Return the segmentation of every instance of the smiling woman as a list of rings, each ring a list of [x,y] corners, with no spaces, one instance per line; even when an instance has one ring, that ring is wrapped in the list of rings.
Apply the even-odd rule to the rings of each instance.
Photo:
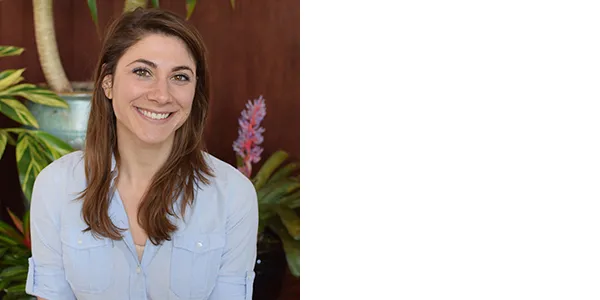
[[[204,151],[203,131],[210,97],[204,45],[197,30],[172,13],[154,9],[138,9],[133,12],[124,14],[111,25],[105,38],[95,73],[95,84],[84,151],[71,153],[52,163],[39,174],[34,186],[31,204],[31,236],[32,248],[26,290],[28,294],[50,299],[251,299],[256,255],[256,236],[258,224],[257,196],[253,184],[236,169]]]

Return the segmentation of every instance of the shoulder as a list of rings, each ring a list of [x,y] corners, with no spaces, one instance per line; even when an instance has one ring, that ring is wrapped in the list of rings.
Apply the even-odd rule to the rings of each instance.
[[[47,192],[52,191],[63,192],[67,192],[67,187],[72,186],[72,187],[77,186],[78,187],[85,182],[84,164],[82,151],[75,151],[65,155],[49,164],[36,177],[34,189],[42,189]]]
[[[216,185],[220,188],[239,190],[239,189],[247,191],[254,191],[254,187],[250,179],[248,178],[236,168],[230,164],[223,161],[210,154],[205,153],[205,158],[207,163],[212,170],[214,174],[214,178],[211,179],[212,183]]]
[[[236,168],[230,164],[219,159],[210,154],[206,153],[205,156],[206,162],[213,171],[214,177],[210,178],[211,184],[211,188],[215,188],[219,194],[226,198],[224,201],[230,209],[235,209],[243,207],[252,206],[257,202],[257,195],[252,181],[248,178]]]
[[[41,180],[45,180],[54,179],[55,181],[59,181],[63,179],[72,179],[73,175],[74,177],[80,174],[76,174],[84,170],[83,151],[75,151],[65,155],[46,166],[39,174],[36,181]]]

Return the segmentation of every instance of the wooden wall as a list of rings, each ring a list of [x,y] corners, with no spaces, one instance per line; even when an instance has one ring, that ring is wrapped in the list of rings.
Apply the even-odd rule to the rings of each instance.
[[[299,0],[288,1],[270,0],[246,2],[238,0],[235,10],[231,8],[228,0],[204,0],[198,2],[196,9],[190,20],[201,31],[210,52],[209,65],[212,75],[213,98],[210,105],[207,141],[209,152],[230,163],[235,161],[231,145],[237,136],[237,119],[247,100],[263,95],[267,102],[267,116],[263,124],[266,129],[264,146],[266,155],[282,148],[290,152],[293,159],[299,159],[299,42]],[[96,33],[85,0],[54,0],[55,26],[61,59],[68,77],[73,81],[90,81],[100,45],[100,39]],[[32,0],[0,0],[0,44],[24,47],[26,51],[20,56],[0,59],[0,70],[10,68],[27,68],[24,75],[27,82],[34,83],[44,82],[36,51],[33,25]],[[102,29],[123,9],[123,0],[98,1],[99,21]],[[1,162],[0,169],[2,186],[15,183],[12,177],[16,176],[10,166],[10,162]],[[161,0],[161,7],[185,15],[185,6],[183,0]],[[14,123],[1,115],[0,127],[6,127]],[[4,160],[15,157],[9,149]]]
[[[190,20],[201,32],[210,53],[209,57],[213,95],[210,105],[207,138],[209,152],[230,163],[234,163],[235,158],[231,145],[237,136],[237,119],[247,100],[263,95],[267,103],[267,116],[263,123],[265,128],[264,157],[279,149],[284,149],[290,152],[292,159],[299,160],[300,154],[299,142],[300,54],[300,0],[287,0],[237,1],[236,8],[232,9],[228,0],[202,0],[197,3],[196,9]],[[101,42],[90,17],[85,0],[54,0],[55,27],[61,59],[70,81],[90,81]],[[0,70],[11,68],[26,68],[25,81],[31,83],[40,83],[44,82],[36,51],[31,0],[0,0],[0,45],[10,45],[23,47],[27,50],[20,56],[0,59]],[[23,210],[15,161],[14,148],[9,146],[0,162],[0,218],[7,221],[7,215],[3,208],[8,207],[20,214]],[[98,2],[100,28],[105,28],[113,18],[122,12],[123,0],[102,0]],[[160,0],[161,7],[185,16],[185,0]],[[0,127],[16,126],[14,122],[0,114]]]

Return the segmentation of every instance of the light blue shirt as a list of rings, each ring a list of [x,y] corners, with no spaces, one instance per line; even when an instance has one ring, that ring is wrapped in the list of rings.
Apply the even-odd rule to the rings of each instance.
[[[81,217],[82,201],[73,201],[86,186],[82,151],[77,151],[54,161],[39,174],[34,185],[30,213],[30,222],[32,249],[26,286],[26,293],[52,300],[64,300],[68,299],[91,300],[99,299],[164,300],[173,299],[250,300],[252,296],[258,221],[257,194],[250,180],[232,166],[208,154],[204,155],[215,175],[208,186],[200,183],[200,189],[196,190],[193,206],[188,207],[184,220],[174,217],[170,220],[179,227],[170,240],[158,246],[147,241],[140,263],[133,241],[123,203],[116,191],[109,205],[109,215],[116,226],[127,229],[123,234],[125,239],[113,240],[107,238],[95,239],[90,232],[82,232],[87,226]],[[175,206],[179,213],[179,201]]]

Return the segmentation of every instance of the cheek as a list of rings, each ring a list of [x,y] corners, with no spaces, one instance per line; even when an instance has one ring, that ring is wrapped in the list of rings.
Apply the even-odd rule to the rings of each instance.
[[[195,90],[193,89],[183,89],[179,91],[178,90],[178,95],[177,97],[179,104],[183,111],[185,111],[187,115],[191,109],[193,101],[194,101]]]

